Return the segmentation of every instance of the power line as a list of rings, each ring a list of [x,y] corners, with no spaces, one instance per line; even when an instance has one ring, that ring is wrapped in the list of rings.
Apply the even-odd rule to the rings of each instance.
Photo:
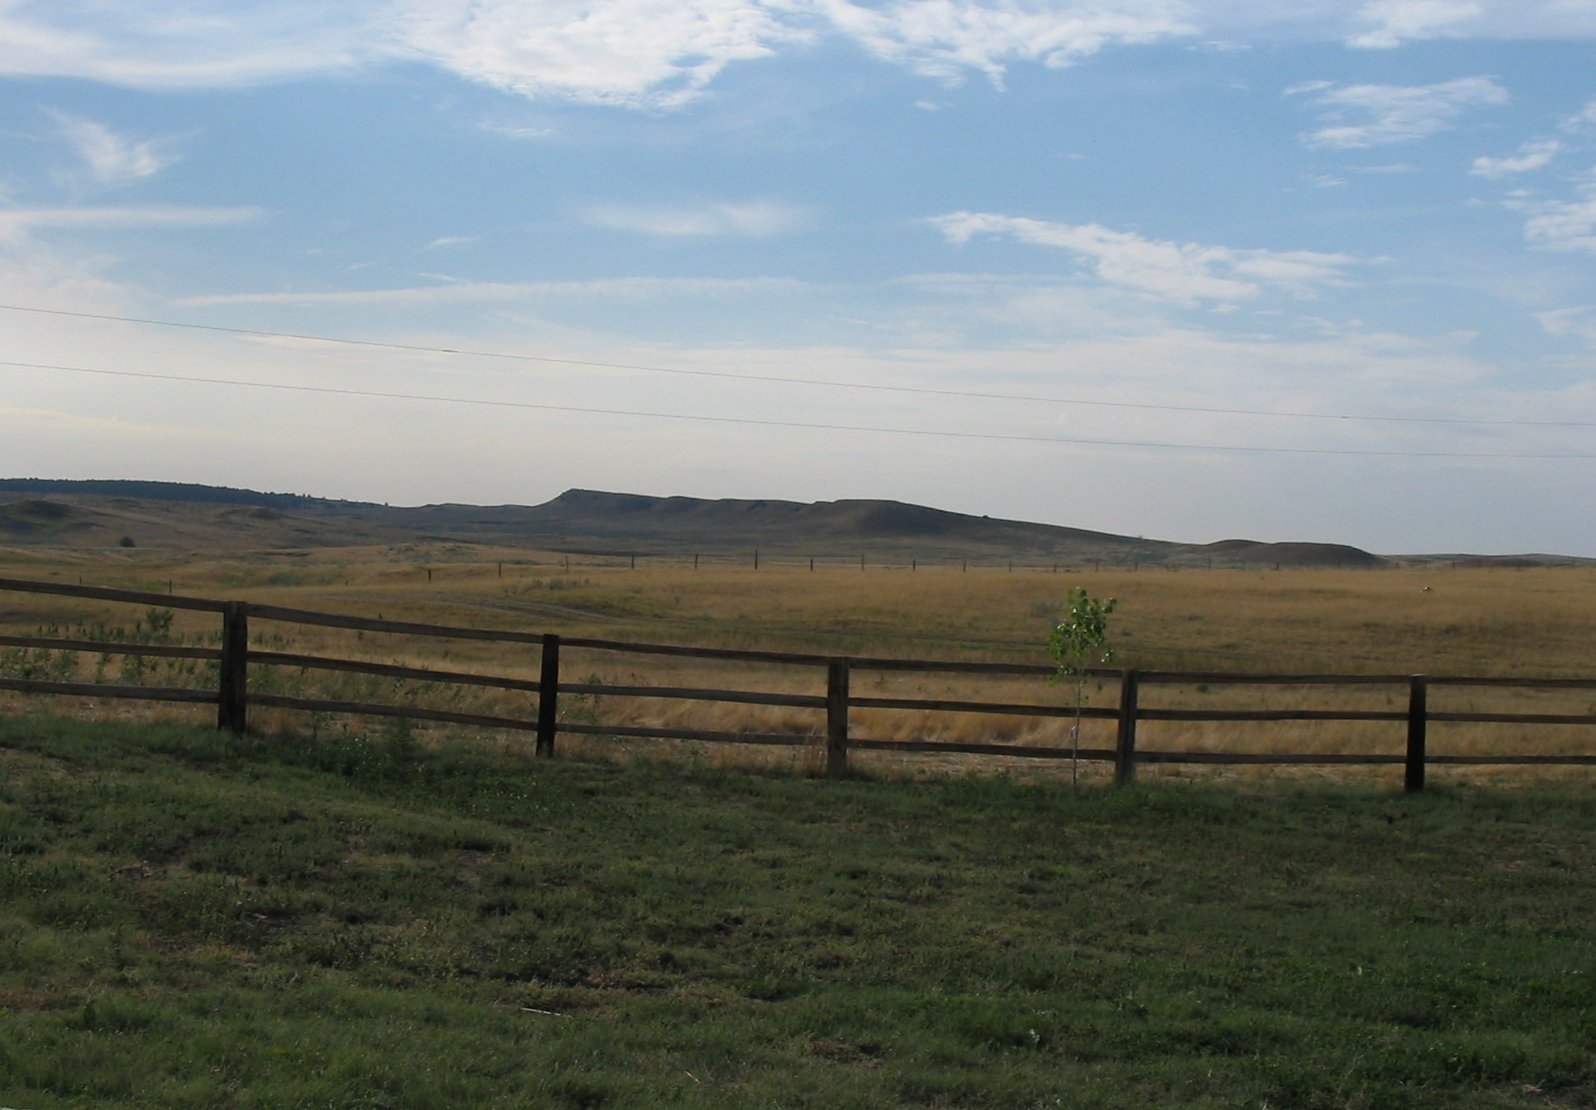
[[[0,366],[79,374],[308,393],[352,397],[695,422],[970,440],[1228,453],[1466,459],[1561,460],[1596,460],[1596,453],[1543,453],[1420,451],[1210,444],[973,432],[708,415],[408,393],[256,381],[210,376],[196,376],[2,360]]]
[[[1487,419],[1282,411],[1101,400],[886,384],[577,359],[510,352],[445,347],[235,327],[0,303],[0,310],[266,338],[286,339],[418,353],[436,354],[737,381],[968,399],[1201,414],[1341,421],[1495,427],[1596,427],[1596,421]]]

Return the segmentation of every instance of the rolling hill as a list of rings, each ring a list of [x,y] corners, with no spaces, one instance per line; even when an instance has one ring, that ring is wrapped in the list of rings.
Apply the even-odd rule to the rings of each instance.
[[[128,546],[217,551],[260,550],[425,542],[482,544],[608,555],[728,555],[757,549],[773,556],[938,561],[967,559],[1198,566],[1379,566],[1386,559],[1346,545],[1232,540],[1204,545],[1132,537],[1069,527],[970,515],[888,500],[857,499],[813,502],[652,496],[572,489],[543,504],[486,506],[443,504],[407,507],[178,483],[0,478],[0,544],[81,548]]]

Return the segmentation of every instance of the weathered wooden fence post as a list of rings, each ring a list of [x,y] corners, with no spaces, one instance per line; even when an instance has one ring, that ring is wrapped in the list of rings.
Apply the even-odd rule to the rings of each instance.
[[[1126,669],[1122,675],[1115,763],[1115,784],[1120,787],[1134,783],[1135,771],[1136,720],[1139,695],[1139,678],[1136,670]]]
[[[555,737],[557,729],[557,712],[559,677],[559,655],[560,637],[555,634],[545,634],[542,641],[539,687],[539,695],[535,752],[538,757],[553,757],[555,749]]]
[[[1410,678],[1406,760],[1404,785],[1405,791],[1410,793],[1422,791],[1424,787],[1426,759],[1427,719],[1427,683],[1424,677],[1416,675]]]
[[[848,769],[848,709],[850,674],[847,659],[833,659],[828,662],[827,683],[827,754],[826,775],[832,778],[846,777]]]
[[[242,602],[224,602],[222,613],[221,657],[219,672],[218,705],[218,728],[227,730],[236,735],[243,735],[247,726],[247,690],[248,634],[247,605]]]

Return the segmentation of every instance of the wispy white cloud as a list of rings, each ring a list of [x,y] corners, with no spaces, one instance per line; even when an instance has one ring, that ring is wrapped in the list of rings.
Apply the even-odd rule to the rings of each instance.
[[[1386,50],[1411,42],[1437,38],[1498,39],[1581,39],[1596,35],[1596,7],[1581,0],[1370,0],[1358,9],[1348,41],[1349,46]]]
[[[137,302],[128,289],[105,276],[101,259],[66,257],[46,244],[8,235],[4,222],[0,222],[0,295],[5,301],[43,307],[115,313],[135,306]],[[7,335],[14,345],[27,344],[28,338],[13,320],[7,323]]]
[[[1061,67],[1113,44],[1144,43],[1196,33],[1190,0],[912,0],[873,6],[851,0],[492,0],[349,0],[337,4],[287,0],[262,5],[235,0],[127,0],[111,5],[89,0],[0,0],[0,74],[68,76],[143,88],[226,86],[287,79],[404,59],[436,65],[471,81],[528,97],[650,108],[678,106],[699,96],[730,65],[764,58],[829,37],[855,41],[874,56],[952,83],[975,71],[1000,84],[1007,65],[1023,62]]]
[[[102,123],[66,112],[52,111],[48,115],[54,120],[63,136],[83,160],[93,180],[100,185],[119,185],[154,176],[176,160],[161,149],[162,145],[158,140],[133,140],[118,134]]]
[[[835,27],[877,57],[949,83],[958,83],[974,71],[1001,87],[1007,64],[1024,61],[1059,69],[1112,45],[1147,43],[1196,33],[1191,4],[1178,0],[1130,0],[1086,5],[1030,0],[1009,0],[999,3],[975,3],[952,0],[906,0],[868,6],[848,0],[815,0],[815,6]]]
[[[1530,244],[1552,250],[1582,252],[1596,254],[1596,168],[1592,168],[1577,185],[1575,198],[1567,200],[1537,200],[1521,197],[1510,200],[1508,206],[1526,214],[1525,237]]]
[[[1592,349],[1596,351],[1596,306],[1580,306],[1537,313],[1536,318],[1547,333],[1556,336],[1572,336],[1581,340]]]
[[[330,5],[316,0],[275,0],[270,4],[241,3],[237,0],[129,0],[111,5],[93,0],[0,0],[0,75],[71,77],[136,88],[231,87],[351,68],[381,40],[377,22],[384,5],[368,1]]]
[[[877,58],[954,85],[975,72],[1000,85],[1008,65],[1025,62],[1060,68],[1111,45],[1147,43],[1196,33],[1189,0],[1104,0],[1090,5],[1052,0],[898,0],[882,5],[843,0],[614,0],[600,5],[573,0],[406,0],[397,28],[402,49],[472,80],[523,95],[642,107],[674,107],[696,98],[731,64],[764,58],[832,36],[853,41]]]
[[[894,300],[877,329],[898,345],[936,347],[948,350],[969,350],[988,342],[1032,348],[1104,333],[1120,337],[1166,332],[1170,324],[1163,304],[1138,292],[1106,284],[1085,284],[1048,276],[964,272],[911,274],[892,283],[910,292],[907,301]]]
[[[1478,0],[1373,0],[1359,9],[1358,18],[1369,26],[1349,39],[1349,45],[1366,48],[1385,49],[1397,47],[1410,40],[1432,38],[1456,32],[1483,13],[1484,5]]]
[[[1596,99],[1592,99],[1579,111],[1567,118],[1562,124],[1563,131],[1575,133],[1596,127]]]
[[[976,73],[999,85],[1013,65],[1065,66],[1109,48],[1184,40],[1195,49],[1239,49],[1281,38],[1347,42],[1381,48],[1432,37],[1576,39],[1596,37],[1596,6],[1585,0],[1369,0],[1356,9],[1329,0],[981,0],[424,0],[276,0],[269,4],[239,0],[0,0],[0,75],[73,77],[138,88],[230,87],[380,66],[401,59],[440,67],[468,80],[527,97],[659,109],[683,104],[700,95],[729,67],[829,40],[854,42],[874,57],[953,85]]]
[[[1307,296],[1324,287],[1350,284],[1346,270],[1361,261],[1353,256],[1306,251],[1276,251],[1187,244],[1148,239],[1135,233],[1116,231],[1095,224],[1073,225],[985,213],[957,212],[934,218],[931,222],[953,243],[962,244],[979,235],[1005,237],[1040,246],[1063,249],[1087,261],[1099,278],[1110,284],[1185,305],[1207,302],[1227,303],[1252,299],[1269,287]]]
[[[766,238],[791,232],[801,227],[807,217],[805,210],[789,204],[757,201],[740,203],[721,202],[694,206],[637,205],[615,204],[590,206],[582,214],[586,222],[595,226],[669,238],[724,237]]]
[[[313,308],[366,307],[418,307],[478,303],[502,303],[525,302],[556,297],[617,300],[636,300],[686,297],[723,298],[798,291],[809,287],[803,282],[783,278],[715,279],[630,277],[581,281],[502,283],[464,281],[445,284],[368,290],[289,292],[245,292],[185,297],[172,302],[179,307],[214,307],[244,305],[269,305]]]
[[[531,140],[548,138],[554,134],[553,127],[530,125],[513,125],[494,122],[485,122],[478,125],[480,130],[493,134],[519,140]]]
[[[1492,179],[1497,179],[1542,168],[1549,164],[1563,148],[1562,142],[1554,138],[1532,140],[1522,144],[1514,155],[1502,158],[1482,156],[1475,159],[1470,170],[1471,174]]]
[[[0,207],[0,242],[15,240],[40,230],[125,230],[145,228],[198,228],[228,226],[252,221],[261,215],[260,209],[250,207],[219,208],[168,206],[129,206],[125,207]]]
[[[457,235],[439,237],[428,243],[423,249],[429,251],[464,247],[474,245],[481,241],[479,236],[471,236]]]
[[[1321,79],[1315,79],[1290,86],[1283,90],[1282,95],[1287,96],[1297,96],[1332,88],[1334,83],[1330,81]]]
[[[402,49],[473,81],[529,97],[549,96],[579,101],[640,107],[669,107],[693,99],[730,64],[772,56],[777,45],[809,40],[811,32],[786,17],[793,5],[755,0],[613,0],[609,4],[564,0],[406,0],[397,24]]]
[[[1301,137],[1309,146],[1345,149],[1363,149],[1418,140],[1452,127],[1467,109],[1507,104],[1509,97],[1507,90],[1491,77],[1469,77],[1425,86],[1359,85],[1341,86],[1299,86],[1287,93],[1313,91],[1312,103],[1325,125]]]

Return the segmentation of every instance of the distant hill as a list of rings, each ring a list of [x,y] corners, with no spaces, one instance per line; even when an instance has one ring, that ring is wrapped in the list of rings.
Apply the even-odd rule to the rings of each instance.
[[[251,490],[183,483],[129,480],[75,480],[18,478],[0,480],[0,493],[10,492],[78,496],[101,496],[190,503],[249,505],[287,509],[314,503],[350,505],[364,504],[357,502],[341,502],[295,494],[265,493]]]
[[[1200,550],[1207,553],[1215,562],[1223,564],[1241,563],[1246,565],[1265,564],[1282,566],[1338,566],[1372,568],[1388,564],[1388,560],[1351,546],[1335,544],[1290,542],[1263,543],[1246,540],[1226,540],[1203,546]]]
[[[845,551],[858,544],[931,554],[996,549],[1033,556],[1135,558],[1158,561],[1182,545],[1057,526],[979,517],[887,500],[844,500],[807,503],[777,500],[662,498],[572,489],[545,504],[523,510],[525,523],[541,531],[627,542],[645,541],[672,546],[712,540],[721,544],[777,548],[818,547],[825,552]]]
[[[428,542],[490,544],[608,555],[728,555],[759,550],[772,556],[832,558],[864,556],[887,561],[1013,560],[1034,563],[1194,566],[1380,566],[1386,559],[1347,545],[1230,540],[1204,546],[1060,526],[969,515],[888,500],[855,499],[814,502],[652,496],[574,489],[536,506],[445,504],[405,507],[179,483],[0,478],[0,544],[102,548],[119,544],[168,549],[224,551]]]

